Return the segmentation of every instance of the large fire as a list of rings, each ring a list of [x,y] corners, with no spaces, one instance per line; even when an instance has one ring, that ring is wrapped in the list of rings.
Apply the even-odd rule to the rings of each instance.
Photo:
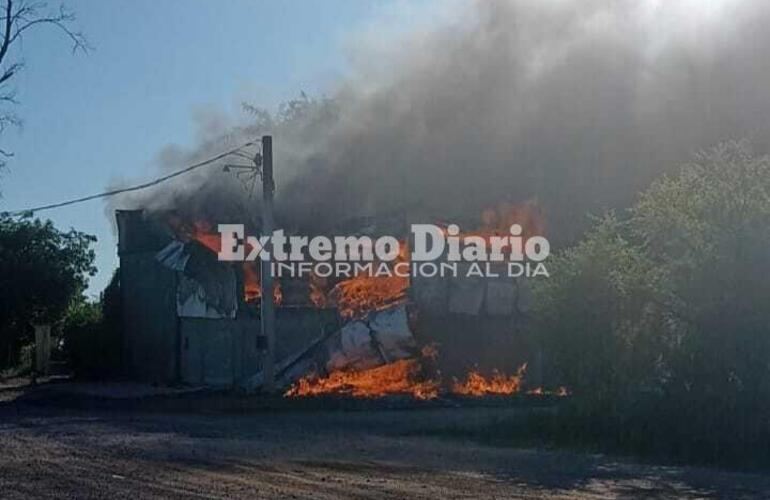
[[[286,397],[317,396],[326,394],[373,398],[391,395],[410,395],[419,399],[433,399],[444,393],[466,396],[507,395],[517,394],[521,391],[524,365],[513,375],[505,375],[496,371],[489,378],[476,371],[470,371],[464,381],[455,380],[449,387],[444,386],[438,376],[425,378],[421,377],[422,369],[420,358],[402,360],[367,370],[353,371],[342,370],[333,372],[328,377],[319,377],[311,375],[304,377],[291,386],[284,394]]]
[[[311,375],[303,377],[284,392],[284,397],[307,397],[327,395],[348,396],[364,398],[377,398],[393,395],[407,395],[423,400],[435,399],[443,394],[470,397],[499,396],[510,396],[524,393],[533,396],[552,396],[563,397],[569,394],[567,388],[559,387],[551,391],[538,386],[524,391],[524,377],[526,370],[526,363],[520,367],[515,374],[507,375],[495,369],[488,377],[476,370],[469,371],[463,380],[456,379],[447,387],[439,376],[425,377],[420,358],[412,358],[398,361],[371,369],[358,371],[348,370],[335,371],[326,377]]]
[[[421,356],[415,358],[402,360],[365,370],[337,370],[325,377],[310,375],[304,377],[295,383],[283,394],[287,397],[294,397],[328,395],[341,395],[374,398],[390,395],[410,395],[419,399],[434,399],[442,393],[447,393],[465,396],[512,395],[520,392],[527,364],[522,365],[514,375],[505,375],[496,370],[488,378],[477,371],[470,371],[463,381],[453,380],[453,384],[445,385],[438,373],[427,374],[425,366],[436,360],[439,352],[434,345],[428,345],[422,348]]]
[[[377,397],[399,394],[412,396],[419,399],[433,399],[443,393],[472,397],[491,395],[512,395],[522,392],[526,363],[512,374],[495,371],[486,375],[478,371],[469,371],[463,379],[444,383],[438,373],[427,374],[424,361],[435,356],[435,351],[425,348],[422,357],[401,360],[366,370],[337,370],[326,376],[308,375],[295,382],[284,394],[288,397],[314,396],[325,394],[333,394],[357,397]],[[405,302],[410,284],[409,278],[395,275],[374,277],[362,274],[339,282],[314,276],[310,277],[307,290],[309,302],[318,307],[336,306],[342,319],[347,320],[364,318],[367,314]],[[544,221],[535,201],[521,204],[502,203],[483,212],[480,226],[462,234],[466,236],[478,236],[485,238],[509,234],[511,224],[520,224],[522,241],[544,231]],[[220,237],[209,223],[199,222],[186,226],[183,235],[200,243],[214,252],[219,252],[221,247]],[[244,292],[246,301],[259,300],[262,295],[258,266],[253,262],[243,264]],[[401,241],[398,262],[410,263],[410,254],[407,242]],[[276,303],[280,305],[282,299],[281,284],[276,280],[273,292]],[[541,388],[529,389],[528,394],[545,394]],[[566,395],[566,390],[560,389],[553,394]],[[181,226],[172,222],[177,229]]]

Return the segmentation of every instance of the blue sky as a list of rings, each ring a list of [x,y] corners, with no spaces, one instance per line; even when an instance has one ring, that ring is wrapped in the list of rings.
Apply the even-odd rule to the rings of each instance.
[[[416,8],[413,3],[357,0],[258,1],[254,0],[71,0],[66,3],[78,14],[77,24],[95,48],[88,54],[71,55],[66,39],[51,28],[30,32],[17,52],[27,65],[15,82],[20,103],[15,109],[24,122],[22,129],[6,131],[0,139],[0,145],[16,154],[0,179],[0,211],[14,210],[99,192],[115,179],[139,180],[155,175],[157,153],[168,144],[190,145],[195,141],[195,110],[210,109],[236,112],[244,99],[269,108],[302,92],[321,94],[346,73],[351,38],[382,24],[383,33],[400,29]],[[71,227],[96,235],[98,276],[91,280],[90,294],[95,295],[103,288],[117,264],[115,241],[101,201],[96,201],[39,214],[52,219],[59,228]],[[418,7],[430,11],[431,3],[425,0]]]

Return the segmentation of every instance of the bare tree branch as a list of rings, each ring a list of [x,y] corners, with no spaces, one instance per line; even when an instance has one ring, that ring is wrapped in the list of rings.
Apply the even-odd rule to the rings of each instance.
[[[0,64],[2,64],[7,54],[12,36],[13,18],[14,20],[13,11],[13,4],[12,0],[7,0],[6,4],[3,37],[3,41],[0,47]]]
[[[0,86],[5,82],[11,78],[23,67],[23,63],[14,63],[3,71],[2,75],[0,75]]]
[[[69,38],[72,43],[72,51],[82,50],[85,51],[89,50],[88,42],[82,33],[71,30],[66,24],[73,23],[76,19],[74,14],[61,5],[58,14],[38,17],[38,10],[45,8],[46,3],[39,3],[32,6],[23,7],[11,17],[14,28],[9,40],[9,45],[11,45],[26,31],[35,26],[45,24],[51,25],[59,30]]]
[[[86,52],[91,49],[87,40],[81,32],[71,29],[72,24],[76,21],[76,15],[61,4],[58,10],[49,10],[47,1],[29,2],[22,0],[5,0],[0,17],[0,104],[4,103],[10,105],[16,104],[15,93],[9,86],[15,77],[24,67],[23,61],[17,60],[9,60],[11,53],[10,49],[27,33],[38,27],[50,26],[64,35],[71,42],[73,54],[79,50]],[[0,134],[9,126],[19,126],[21,122],[11,109],[0,110]],[[0,149],[0,169],[5,163],[4,158],[12,157],[12,153]]]

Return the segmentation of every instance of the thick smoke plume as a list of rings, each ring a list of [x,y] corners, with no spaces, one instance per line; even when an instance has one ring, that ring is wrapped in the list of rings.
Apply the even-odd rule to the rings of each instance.
[[[353,216],[430,214],[460,221],[478,217],[483,209],[501,201],[537,200],[548,217],[549,236],[558,241],[570,241],[586,223],[585,212],[627,205],[654,177],[688,159],[696,151],[730,138],[749,137],[758,149],[766,149],[770,115],[770,2],[763,0],[684,1],[594,0],[486,0],[468,4],[450,21],[429,31],[394,38],[390,49],[356,58],[367,64],[353,63],[353,75],[323,100],[298,99],[275,117],[253,110],[246,124],[227,127],[216,123],[195,151],[169,154],[165,164],[172,169],[266,132],[274,134],[279,219],[287,227],[325,229]],[[120,197],[113,208],[175,209],[214,222],[248,217],[258,204],[234,177],[212,167],[140,195]]]

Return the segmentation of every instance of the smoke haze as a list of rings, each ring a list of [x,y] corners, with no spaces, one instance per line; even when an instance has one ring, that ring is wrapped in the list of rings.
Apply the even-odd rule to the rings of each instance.
[[[448,20],[428,30],[394,36],[390,43],[359,51],[351,59],[352,75],[333,90],[327,100],[300,99],[274,117],[252,109],[243,123],[231,124],[215,116],[207,119],[194,152],[170,148],[160,156],[165,169],[174,169],[265,133],[274,133],[277,215],[285,227],[322,229],[350,217],[399,213],[440,215],[448,219],[477,218],[483,209],[502,201],[537,200],[548,217],[549,236],[556,241],[572,240],[586,224],[585,213],[626,206],[653,178],[687,160],[694,152],[731,138],[750,137],[757,149],[766,150],[770,109],[770,3],[762,0],[685,1],[539,0],[485,1],[463,4]],[[109,208],[175,209],[217,223],[253,212],[258,205],[233,175],[209,167],[149,191],[117,198]]]

